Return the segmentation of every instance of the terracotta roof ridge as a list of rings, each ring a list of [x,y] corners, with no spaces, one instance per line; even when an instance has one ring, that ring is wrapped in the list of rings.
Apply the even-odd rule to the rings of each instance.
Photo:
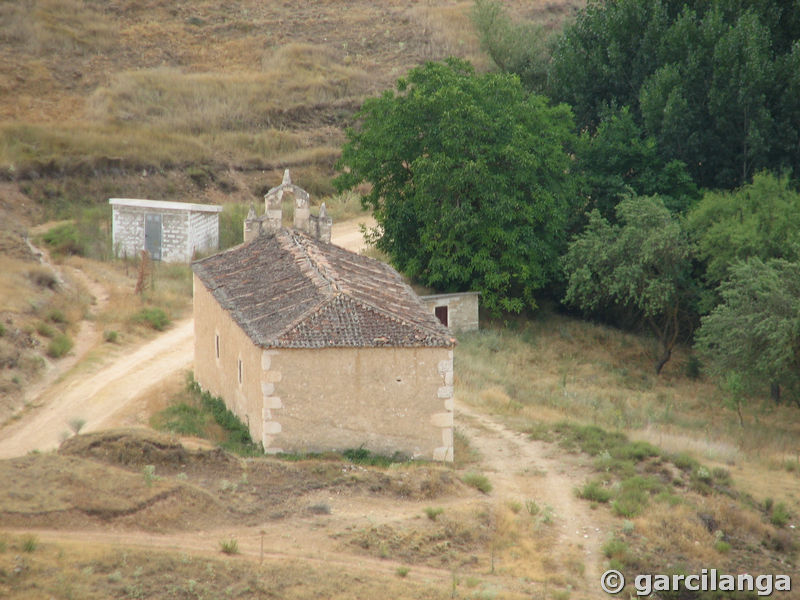
[[[326,295],[333,297],[342,291],[338,273],[333,268],[324,257],[321,253],[316,252],[312,248],[313,244],[308,244],[310,238],[293,230],[287,230],[290,241],[299,252],[300,256],[294,255],[298,258],[305,259],[305,263],[309,270],[304,273],[308,276],[309,274],[316,275],[317,281],[323,284],[320,288],[326,288]]]

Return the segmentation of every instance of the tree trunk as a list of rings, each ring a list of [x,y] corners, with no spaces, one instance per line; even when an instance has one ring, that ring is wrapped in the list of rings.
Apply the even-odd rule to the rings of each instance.
[[[781,400],[781,389],[780,384],[776,382],[772,382],[770,385],[770,394],[772,399],[776,404],[780,404]]]
[[[665,364],[670,360],[671,356],[671,347],[667,348],[665,347],[661,357],[656,364],[656,375],[659,375]]]

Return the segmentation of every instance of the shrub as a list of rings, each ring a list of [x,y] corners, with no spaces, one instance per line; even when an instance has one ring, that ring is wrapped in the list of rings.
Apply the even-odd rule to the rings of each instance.
[[[22,549],[24,552],[31,553],[37,549],[38,545],[38,538],[33,535],[28,535],[23,538],[22,543]]]
[[[56,330],[45,322],[41,322],[37,324],[36,329],[37,333],[43,337],[52,338],[56,335]]]
[[[2,337],[5,335],[6,331],[6,330],[5,326],[1,323],[0,324],[0,337]]]
[[[229,555],[234,555],[239,553],[238,542],[235,538],[226,539],[220,540],[220,547],[222,552]]]
[[[578,496],[583,499],[588,500],[593,502],[606,503],[611,499],[612,495],[611,491],[607,488],[603,486],[601,482],[597,481],[590,481],[577,491]]]
[[[117,343],[119,339],[119,335],[117,331],[111,330],[105,330],[103,336],[105,342],[112,343]]]
[[[430,520],[435,521],[444,511],[444,509],[440,507],[435,508],[431,507],[425,507],[424,512]]]
[[[618,538],[615,537],[606,542],[602,547],[603,552],[606,557],[610,559],[621,559],[626,556],[628,548],[626,543]]]
[[[373,453],[367,449],[361,447],[354,449],[347,449],[342,452],[343,457],[353,463],[358,464],[381,467],[387,467],[393,464],[408,462],[408,458],[400,452],[395,452],[391,457]]]
[[[407,576],[410,571],[411,570],[407,567],[403,566],[397,568],[396,573],[399,577],[404,578]]]
[[[485,494],[488,494],[492,489],[491,483],[485,475],[473,472],[470,472],[463,475],[461,479],[464,483],[480,491]]]
[[[155,472],[155,466],[151,464],[152,465],[145,465],[142,469],[142,473],[145,484],[149,487],[151,487],[155,481],[159,479]]]
[[[168,315],[160,308],[156,307],[149,307],[141,309],[133,318],[134,322],[145,324],[158,331],[163,331],[170,322]]]
[[[74,224],[66,223],[55,227],[47,231],[42,237],[42,241],[48,245],[54,253],[65,255],[85,255],[86,251],[86,247],[84,242],[80,237],[78,230]]]
[[[730,551],[731,547],[730,543],[723,540],[719,540],[715,542],[714,547],[716,551],[722,554],[726,554]]]
[[[75,435],[78,435],[81,430],[86,423],[86,420],[81,418],[74,418],[69,421],[69,428],[73,431]]]
[[[688,359],[685,368],[685,373],[688,378],[695,380],[699,379],[702,373],[702,363],[699,358],[695,355],[691,355]]]
[[[69,352],[73,346],[73,342],[69,336],[65,334],[57,334],[51,341],[47,349],[47,354],[52,358],[61,358]]]
[[[770,516],[770,522],[775,526],[781,528],[787,524],[791,518],[791,516],[785,504],[781,502],[775,505]]]
[[[67,323],[67,319],[65,315],[62,310],[54,308],[49,311],[47,315],[48,320],[54,323],[62,324]]]
[[[43,288],[54,289],[58,286],[58,279],[54,273],[50,269],[43,267],[38,267],[28,271],[28,276],[32,282]]]

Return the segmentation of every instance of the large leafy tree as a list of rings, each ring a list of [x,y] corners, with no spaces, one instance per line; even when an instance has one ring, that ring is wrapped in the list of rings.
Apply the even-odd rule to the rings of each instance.
[[[584,232],[575,238],[563,259],[563,268],[568,281],[565,302],[576,306],[588,313],[595,313],[610,308],[621,309],[650,327],[660,342],[661,351],[655,365],[658,374],[667,362],[678,339],[692,292],[690,273],[690,245],[679,221],[665,206],[659,197],[634,197],[625,198],[617,206],[617,224],[611,224],[595,210],[590,213],[589,222]]]
[[[615,111],[609,110],[602,119],[594,135],[584,130],[578,154],[578,170],[584,175],[587,199],[587,212],[593,208],[599,210],[602,216],[611,221],[615,220],[615,207],[620,200],[629,195],[659,195],[670,210],[677,213],[684,212],[700,195],[683,163],[677,160],[665,161],[659,154],[654,138],[644,136],[627,106]]]
[[[695,338],[697,351],[706,361],[710,372],[724,381],[735,382],[736,391],[751,394],[770,390],[773,398],[780,401],[782,391],[800,405],[800,264],[779,259],[763,261],[758,257],[731,265],[729,276],[720,286],[721,303],[708,315],[703,317]]]
[[[566,106],[549,106],[546,98],[526,93],[516,76],[505,74],[476,75],[468,63],[452,59],[445,63],[430,63],[414,69],[397,84],[397,90],[366,101],[357,116],[357,126],[349,130],[338,166],[344,171],[335,181],[341,190],[366,182],[372,185],[363,202],[373,209],[378,228],[373,234],[378,248],[386,252],[397,267],[415,280],[442,291],[478,290],[483,293],[482,302],[491,309],[516,311],[535,306],[534,293],[558,275],[558,259],[565,246],[565,227],[575,194],[569,153],[575,142],[571,112]]]
[[[684,161],[695,181],[705,187],[734,188],[748,181],[756,171],[769,167],[800,168],[800,3],[763,0],[655,0],[647,3],[639,0],[591,1],[558,41],[550,68],[549,89],[554,98],[572,104],[579,126],[594,130],[598,125],[606,105],[630,106],[634,117],[655,140],[664,158]]]
[[[710,291],[715,289],[728,277],[730,265],[755,256],[762,259],[780,258],[792,261],[800,261],[800,194],[791,188],[787,177],[779,177],[765,172],[756,175],[752,183],[732,192],[707,192],[702,199],[688,214],[687,227],[691,237],[696,244],[698,257],[704,265],[706,283]],[[704,304],[707,311],[720,299],[715,292]]]

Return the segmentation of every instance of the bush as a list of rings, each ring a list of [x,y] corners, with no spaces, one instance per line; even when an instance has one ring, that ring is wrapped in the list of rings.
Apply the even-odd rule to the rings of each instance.
[[[104,340],[109,343],[117,343],[119,338],[118,332],[113,330],[105,330],[103,336]]]
[[[29,535],[24,537],[22,541],[22,549],[24,552],[31,553],[37,549],[38,545],[38,538],[33,535]]]
[[[787,524],[791,518],[791,515],[783,502],[777,504],[772,508],[772,512],[770,516],[770,522],[775,526],[781,528]]]
[[[612,496],[612,494],[610,490],[597,481],[592,481],[585,484],[577,493],[580,498],[594,502],[605,503],[609,502]]]
[[[226,554],[233,555],[239,553],[238,542],[235,538],[231,538],[226,540],[220,540],[220,547],[222,552]]]
[[[45,322],[41,322],[37,324],[36,329],[37,333],[43,337],[52,338],[56,335],[56,330]]]
[[[408,458],[400,452],[395,452],[391,457],[374,453],[362,447],[355,449],[347,449],[342,452],[343,457],[353,463],[358,464],[381,467],[387,467],[393,464],[408,462]]]
[[[69,336],[65,334],[57,334],[51,341],[47,349],[47,354],[52,358],[60,358],[67,354],[73,348],[73,342]]]
[[[86,248],[85,244],[80,238],[78,230],[74,224],[66,223],[55,227],[46,232],[42,237],[42,241],[49,246],[52,251],[57,254],[68,255],[78,255],[82,256],[86,254]]]
[[[2,337],[5,335],[6,331],[6,330],[5,326],[1,323],[0,324],[0,337]]]
[[[435,508],[431,507],[425,507],[424,511],[426,515],[430,520],[435,521],[444,511],[444,509],[440,507]]]
[[[159,331],[163,331],[171,321],[168,316],[162,309],[155,307],[148,307],[141,310],[133,318],[134,322],[148,325],[153,329]]]
[[[461,478],[462,482],[480,491],[485,494],[488,494],[492,489],[491,483],[485,475],[473,472],[465,473]]]
[[[54,308],[49,311],[47,315],[48,320],[54,323],[62,324],[67,323],[67,319],[65,315],[62,310]]]

